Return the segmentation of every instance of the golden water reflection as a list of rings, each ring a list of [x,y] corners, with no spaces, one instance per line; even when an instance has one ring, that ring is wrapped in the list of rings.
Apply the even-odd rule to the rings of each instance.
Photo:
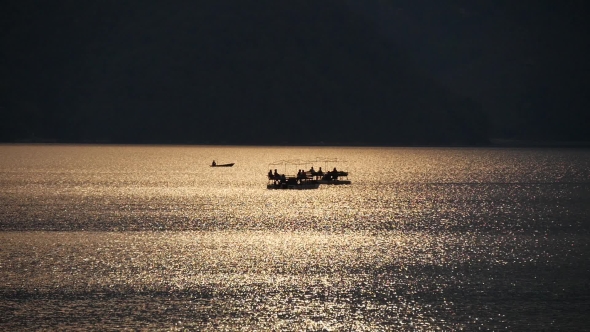
[[[210,232],[0,232],[0,275],[3,297],[17,302],[28,298],[27,312],[11,312],[16,316],[49,314],[55,307],[51,305],[35,306],[38,301],[58,302],[66,324],[80,328],[95,326],[111,327],[118,322],[107,314],[113,305],[134,310],[127,327],[140,326],[143,319],[150,327],[169,326],[176,318],[178,327],[205,329],[229,328],[310,329],[339,329],[372,330],[387,326],[405,330],[459,329],[471,326],[461,310],[473,313],[472,303],[460,304],[461,292],[471,293],[478,290],[482,299],[502,300],[502,292],[516,292],[528,282],[519,267],[552,264],[568,255],[575,261],[589,252],[566,247],[577,239],[564,237],[562,252],[544,250],[546,245],[555,243],[542,237],[533,237],[515,242],[512,236],[483,236],[474,234],[438,236],[418,232],[409,234],[400,232],[368,233],[348,232],[339,234],[315,232],[222,231]],[[75,314],[88,308],[104,318],[98,321]],[[492,323],[503,325],[505,312],[497,312]],[[477,317],[491,317],[489,311]],[[475,327],[483,322],[473,321]]]
[[[253,147],[0,145],[0,330],[123,330],[361,330],[429,331],[436,330],[579,330],[587,327],[590,296],[586,278],[590,269],[590,152],[582,149],[542,149]],[[266,176],[270,162],[283,159],[313,160],[318,157],[347,159],[342,168],[350,172],[351,185],[304,191],[266,190]],[[208,167],[212,160],[237,163],[234,167],[220,169]]]

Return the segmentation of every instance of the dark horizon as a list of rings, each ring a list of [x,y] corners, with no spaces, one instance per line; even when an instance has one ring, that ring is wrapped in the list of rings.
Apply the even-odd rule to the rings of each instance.
[[[114,1],[88,4],[64,1],[41,4],[31,1],[8,1],[2,14],[6,26],[0,36],[6,52],[0,65],[0,142],[27,142],[270,145],[435,146],[480,146],[512,141],[590,141],[588,107],[583,73],[587,71],[586,50],[579,33],[585,24],[583,3],[574,1],[564,5],[546,6],[527,2],[521,3],[419,2],[336,1],[285,3],[266,1],[249,4],[233,0],[219,4],[146,2],[140,7]]]

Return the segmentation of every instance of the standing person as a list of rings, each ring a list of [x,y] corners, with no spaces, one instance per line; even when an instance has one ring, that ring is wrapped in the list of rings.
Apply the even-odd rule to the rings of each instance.
[[[212,165],[212,166],[216,166],[216,164],[215,160],[213,160]]]

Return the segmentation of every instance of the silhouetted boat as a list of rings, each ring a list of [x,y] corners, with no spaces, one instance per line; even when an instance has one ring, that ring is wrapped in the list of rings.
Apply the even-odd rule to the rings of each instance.
[[[318,189],[320,184],[337,185],[347,185],[352,183],[348,178],[348,172],[344,171],[337,171],[335,167],[332,171],[322,172],[321,166],[317,172],[313,167],[313,163],[333,163],[339,161],[336,159],[317,159],[314,161],[288,160],[278,161],[269,165],[271,169],[268,174],[268,180],[267,189]],[[272,170],[273,166],[280,166],[284,167],[285,171],[288,166],[299,168],[296,175],[279,174],[276,167],[273,174]],[[310,163],[312,166],[307,172],[305,169]]]
[[[236,163],[228,163],[224,164],[213,164],[209,166],[213,167],[231,167]]]

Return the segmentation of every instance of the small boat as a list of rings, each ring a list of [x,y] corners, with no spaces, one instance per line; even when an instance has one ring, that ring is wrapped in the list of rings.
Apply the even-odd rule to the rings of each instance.
[[[232,167],[235,163],[218,164],[214,162],[209,166],[214,167]]]

